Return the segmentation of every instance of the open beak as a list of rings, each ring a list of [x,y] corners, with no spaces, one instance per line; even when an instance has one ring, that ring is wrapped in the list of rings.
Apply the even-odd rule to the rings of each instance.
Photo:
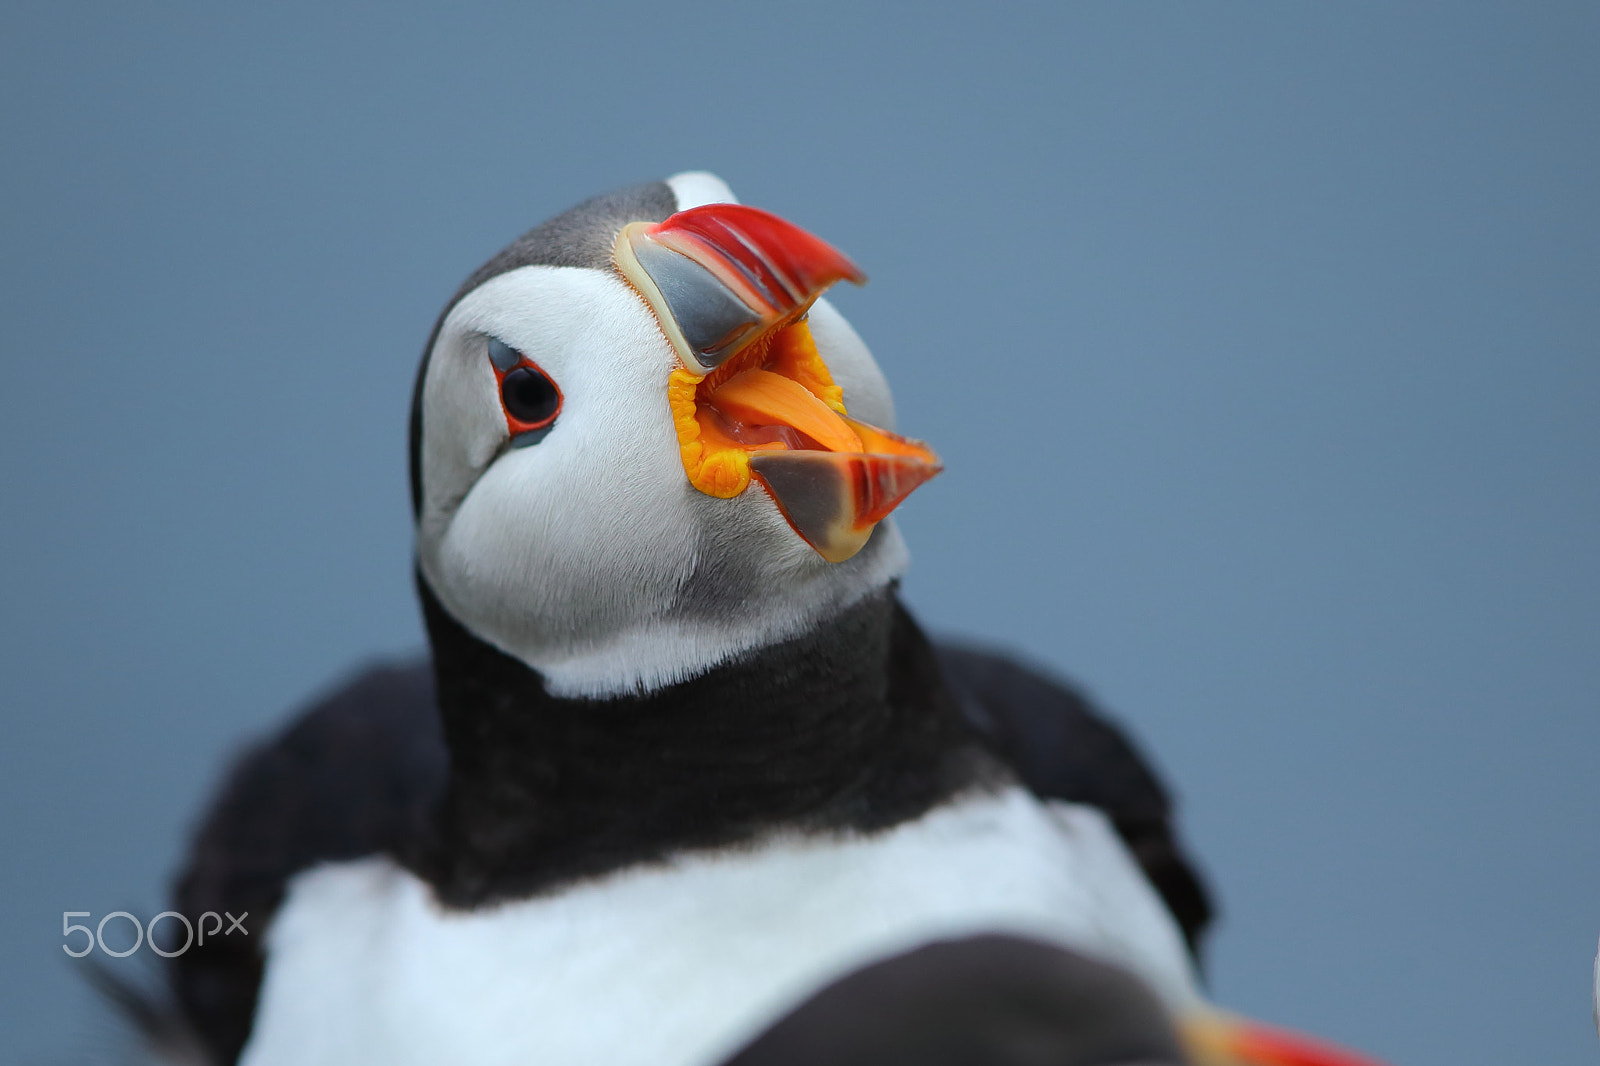
[[[1214,1010],[1191,1013],[1180,1020],[1180,1033],[1194,1066],[1386,1066],[1380,1061],[1343,1048],[1290,1031],[1273,1027]]]
[[[943,469],[928,446],[849,418],[840,390],[817,350],[804,316],[818,296],[837,280],[864,283],[865,277],[847,258],[820,239],[768,212],[740,205],[714,204],[679,212],[659,224],[631,223],[620,232],[615,245],[616,266],[650,305],[681,361],[668,377],[667,390],[686,474],[694,488],[723,499],[740,494],[755,480],[766,490],[796,533],[831,563],[849,559],[865,545],[875,526],[918,486]]]

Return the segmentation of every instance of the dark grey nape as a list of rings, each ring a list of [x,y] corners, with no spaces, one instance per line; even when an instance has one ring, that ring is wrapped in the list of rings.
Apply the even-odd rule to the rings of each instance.
[[[473,272],[444,306],[426,343],[416,375],[409,424],[410,484],[414,518],[420,512],[421,391],[431,352],[444,318],[465,295],[494,277],[524,266],[539,265],[610,269],[614,239],[622,227],[632,221],[660,222],[678,210],[676,195],[666,182],[649,182],[593,197],[529,230]]]
[[[727,1066],[879,1066],[890,1064],[939,1066],[1176,1066],[1187,1062],[1165,1010],[1143,984],[1125,971],[1054,946],[1006,936],[988,935],[936,942],[854,972],[817,993],[723,1064]]]
[[[678,210],[676,195],[666,182],[650,182],[609,192],[584,201],[529,230],[489,260],[466,280],[446,307],[445,313],[465,294],[496,275],[528,265],[542,265],[605,269],[611,266],[614,239],[623,226],[632,221],[660,222]]]

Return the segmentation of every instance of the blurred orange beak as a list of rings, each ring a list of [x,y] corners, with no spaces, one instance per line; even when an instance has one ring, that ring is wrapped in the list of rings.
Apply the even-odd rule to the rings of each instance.
[[[1180,1034],[1195,1066],[1386,1066],[1378,1060],[1303,1035],[1218,1012],[1208,1012],[1192,1014],[1181,1021]]]
[[[928,446],[849,418],[841,394],[816,347],[804,317],[815,299],[837,280],[864,282],[865,278],[847,258],[820,239],[770,213],[739,205],[714,204],[681,212],[658,224],[634,223],[621,230],[614,249],[617,268],[650,305],[682,364],[669,375],[667,390],[686,474],[696,490],[727,499],[746,491],[753,479],[768,493],[795,532],[831,563],[847,560],[865,545],[875,527],[912,491],[943,468]]]

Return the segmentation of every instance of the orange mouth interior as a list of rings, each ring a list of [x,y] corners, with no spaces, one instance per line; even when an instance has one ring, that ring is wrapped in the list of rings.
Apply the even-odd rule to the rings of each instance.
[[[848,418],[840,387],[835,384],[817,349],[807,323],[802,319],[779,329],[739,353],[701,379],[679,366],[669,377],[668,394],[685,470],[694,487],[714,497],[731,498],[746,489],[751,477],[749,456],[756,452],[802,450],[858,452],[883,450],[873,445],[897,443]]]

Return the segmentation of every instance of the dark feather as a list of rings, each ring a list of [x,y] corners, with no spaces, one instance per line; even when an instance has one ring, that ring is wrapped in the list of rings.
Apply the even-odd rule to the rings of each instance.
[[[1142,983],[1123,970],[1058,947],[1007,936],[988,935],[933,943],[865,967],[831,984],[786,1015],[723,1065],[728,1066],[875,1066],[904,1063],[919,1066],[1174,1066],[1186,1060],[1164,1008]]]
[[[171,962],[176,999],[216,1063],[233,1063],[248,1038],[263,966],[261,938],[293,875],[319,863],[386,853],[424,876],[459,904],[545,890],[553,884],[654,857],[664,850],[653,835],[670,831],[683,846],[708,846],[749,836],[768,815],[790,819],[810,804],[832,756],[825,746],[795,750],[811,761],[783,767],[798,783],[793,787],[753,778],[744,795],[768,814],[728,801],[745,777],[718,782],[706,757],[695,757],[696,774],[671,786],[683,794],[648,818],[605,817],[619,798],[592,791],[560,798],[576,818],[594,820],[605,852],[600,868],[576,855],[559,818],[518,804],[490,803],[473,815],[474,847],[459,853],[447,817],[463,800],[447,803],[450,756],[444,744],[432,667],[423,660],[369,670],[309,709],[278,736],[248,752],[236,763],[196,836],[174,908],[193,917],[207,911],[245,913],[249,935],[215,936]],[[937,662],[911,619],[896,605],[893,621],[891,704],[949,705],[938,676],[942,670],[970,726],[1041,796],[1090,804],[1105,810],[1196,945],[1211,912],[1206,893],[1173,835],[1170,799],[1146,763],[1123,735],[1073,690],[996,655],[951,647],[936,648]],[[973,777],[962,771],[925,796],[906,793],[904,772],[896,771],[882,797],[841,776],[833,821],[867,827],[911,817]],[[468,743],[480,756],[477,789],[518,798],[526,792],[528,766]],[[748,776],[761,741],[743,718],[715,721],[706,743],[751,742],[750,751],[730,753],[731,772]],[[644,722],[641,744],[660,746],[668,741],[650,714],[616,715],[590,705],[582,713],[605,717],[612,727]],[[735,822],[720,827],[658,815],[729,811]],[[512,729],[514,708],[501,707],[467,731]],[[559,831],[547,852],[524,847],[528,825]],[[633,772],[607,772],[595,781],[610,788],[652,772],[641,763]],[[484,683],[483,670],[512,668],[483,645],[493,664],[454,664]],[[792,677],[786,694],[770,699],[776,708],[799,707]],[[503,855],[485,866],[482,839],[499,840]],[[701,803],[684,788],[721,792],[718,803]],[[459,634],[433,633],[459,656]],[[963,742],[945,733],[934,749]],[[461,860],[480,873],[463,881]],[[485,775],[521,777],[498,786]],[[936,765],[918,755],[924,773]],[[632,795],[634,812],[646,799]],[[609,731],[610,744],[626,739]]]
[[[1176,837],[1171,799],[1147,759],[1138,751],[1129,735],[1099,712],[1082,693],[1000,654],[952,645],[938,646],[941,665],[967,716],[1029,788],[1039,796],[1089,805],[1104,810],[1177,920],[1197,961],[1205,931],[1213,918],[1213,907],[1202,877]]]
[[[447,905],[466,907],[548,891],[565,883],[691,850],[743,844],[780,828],[809,832],[877,829],[910,820],[973,785],[1009,776],[980,744],[942,680],[933,648],[890,591],[873,595],[842,611],[828,625],[743,655],[692,679],[645,694],[599,699],[563,699],[548,694],[538,673],[466,632],[418,581],[437,667],[440,704],[451,760],[451,778],[434,845],[416,869]]]
[[[235,1062],[250,1032],[263,963],[261,938],[291,876],[315,864],[382,853],[405,854],[415,847],[445,782],[447,762],[434,703],[432,673],[426,662],[371,669],[308,710],[278,737],[247,752],[233,767],[193,842],[186,869],[177,883],[175,909],[196,919],[206,911],[249,916],[242,922],[248,934],[215,935],[172,961],[172,979],[180,1006],[216,1063]]]

